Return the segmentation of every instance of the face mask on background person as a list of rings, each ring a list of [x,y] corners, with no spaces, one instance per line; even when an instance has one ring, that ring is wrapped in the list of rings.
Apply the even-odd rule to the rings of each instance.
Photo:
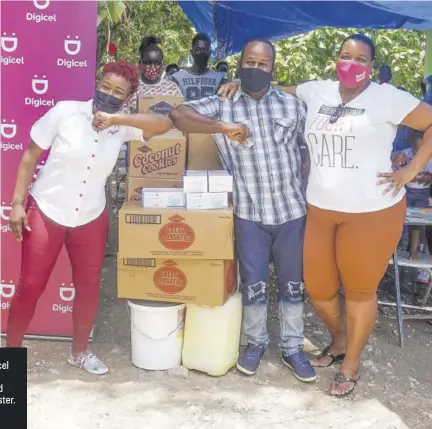
[[[125,100],[113,96],[99,90],[96,90],[94,100],[94,106],[96,111],[100,111],[113,114],[119,111]]]
[[[160,79],[161,75],[162,75],[163,71],[162,65],[141,65],[140,68],[141,71],[143,76],[149,81],[154,81]]]
[[[193,58],[195,63],[198,68],[203,68],[207,66],[210,56],[207,52],[201,52],[193,54]]]
[[[368,80],[371,72],[370,66],[363,65],[356,62],[350,61],[338,61],[336,67],[337,72],[339,79],[342,84],[348,88],[355,88],[360,86],[364,84],[364,82]]]
[[[271,84],[272,76],[272,72],[267,72],[259,68],[242,67],[239,72],[239,77],[241,81],[241,86],[244,92],[249,93],[257,93],[262,91]]]

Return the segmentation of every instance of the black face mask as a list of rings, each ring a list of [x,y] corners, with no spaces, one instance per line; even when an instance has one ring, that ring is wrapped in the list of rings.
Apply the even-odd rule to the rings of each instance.
[[[241,86],[244,92],[249,93],[257,93],[262,91],[268,87],[271,82],[272,78],[272,72],[265,72],[264,70],[257,68],[250,68],[244,67],[240,69],[239,75],[241,82]]]
[[[103,92],[96,89],[94,100],[94,106],[96,111],[100,111],[113,114],[119,111],[125,100],[123,100]]]
[[[193,57],[195,65],[199,68],[205,68],[207,65],[210,57],[208,53],[204,52],[199,52],[201,53],[194,54]]]

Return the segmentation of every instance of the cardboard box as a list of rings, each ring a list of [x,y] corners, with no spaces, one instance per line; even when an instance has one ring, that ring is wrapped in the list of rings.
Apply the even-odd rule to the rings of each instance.
[[[165,134],[152,138],[148,143],[144,142],[134,141],[130,142],[129,147],[129,170],[128,175],[134,177],[158,178],[173,179],[182,179],[184,174],[186,154],[186,140],[182,133],[176,130],[172,130]]]
[[[141,198],[143,208],[180,208],[185,206],[185,195],[182,189],[154,189],[144,188],[142,191],[142,200]]]
[[[180,96],[160,95],[156,96],[143,96],[138,99],[138,104],[137,109],[139,113],[155,113],[159,114],[168,115],[172,109],[178,106],[184,102],[184,97]]]
[[[223,168],[213,136],[204,134],[189,134],[188,136],[186,168],[190,170],[222,170]]]
[[[143,209],[138,204],[126,203],[119,212],[119,252],[126,257],[149,258],[159,258],[223,260],[234,260],[234,221],[232,209],[203,211],[180,209]]]
[[[186,206],[187,210],[204,210],[227,209],[228,207],[228,192],[210,193],[206,193],[194,193],[186,194]]]
[[[159,179],[138,178],[132,177],[127,177],[127,197],[126,201],[141,201],[142,191],[143,188],[166,188],[183,189],[183,180]]]
[[[199,170],[186,170],[183,180],[184,180],[184,193],[201,193],[208,192],[208,176],[207,171]]]
[[[217,306],[223,305],[236,289],[237,279],[235,261],[211,260],[181,260],[125,258],[119,253],[117,262],[118,298],[140,299],[171,302],[190,303]]]
[[[225,170],[216,170],[214,171],[208,171],[208,189],[210,193],[217,192],[233,192],[233,179],[231,175]]]

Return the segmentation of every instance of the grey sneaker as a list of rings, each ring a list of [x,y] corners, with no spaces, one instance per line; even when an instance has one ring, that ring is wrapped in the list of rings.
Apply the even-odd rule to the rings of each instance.
[[[73,356],[71,350],[69,354],[68,363],[76,367],[82,368],[89,373],[95,375],[105,375],[108,371],[108,367],[101,361],[92,353],[87,350],[76,356]]]

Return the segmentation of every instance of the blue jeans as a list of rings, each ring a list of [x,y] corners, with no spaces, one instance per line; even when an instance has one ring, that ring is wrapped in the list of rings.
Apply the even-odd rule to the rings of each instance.
[[[290,221],[280,225],[268,225],[243,219],[235,216],[235,232],[236,250],[239,264],[243,295],[243,329],[249,344],[268,346],[269,340],[267,326],[267,315],[269,272],[269,265],[271,255],[275,265],[277,281],[280,328],[280,341],[279,346],[283,354],[288,356],[302,350],[304,340],[303,331],[304,327],[303,318],[304,299],[303,266],[303,240],[305,224],[305,217]]]

